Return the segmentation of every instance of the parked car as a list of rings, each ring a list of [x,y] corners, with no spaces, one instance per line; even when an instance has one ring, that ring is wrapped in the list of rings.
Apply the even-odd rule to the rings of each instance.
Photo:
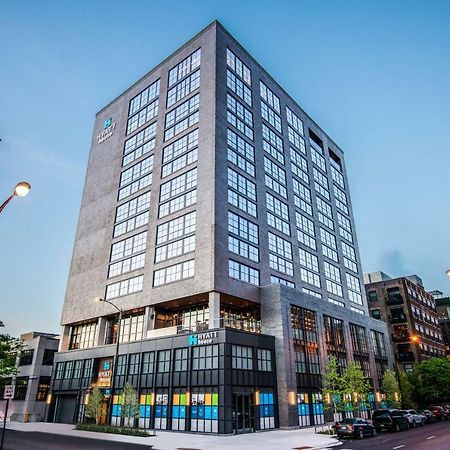
[[[430,410],[419,410],[418,412],[426,418],[426,423],[431,424],[429,423],[434,423],[438,420],[437,419]]]
[[[409,422],[406,416],[402,415],[397,409],[380,409],[374,411],[372,415],[372,422],[377,432],[384,430],[387,430],[397,432],[401,430],[409,429]]]
[[[335,424],[335,429],[338,437],[342,438],[347,437],[352,437],[362,439],[366,436],[375,436],[376,432],[375,427],[366,420],[358,418],[347,418]]]
[[[426,417],[420,414],[414,410],[410,409],[411,410],[399,410],[399,413],[407,418],[409,422],[410,427],[414,428],[417,426],[424,426],[426,422]]]
[[[448,412],[441,406],[429,406],[428,409],[429,410],[431,411],[433,415],[436,419],[436,421],[441,421],[448,420]]]

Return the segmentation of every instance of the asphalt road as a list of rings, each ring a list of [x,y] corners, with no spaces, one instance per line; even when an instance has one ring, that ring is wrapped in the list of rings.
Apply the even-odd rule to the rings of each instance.
[[[384,432],[379,433],[375,438],[367,437],[362,440],[346,439],[342,440],[343,445],[334,447],[337,450],[345,450],[349,449],[362,450],[450,450],[450,421],[426,425],[425,426],[396,433]]]
[[[23,432],[7,429],[5,434],[3,450],[88,450],[147,450],[151,448],[149,441],[149,446],[123,443],[124,442],[105,441],[97,439],[92,439],[36,432]]]

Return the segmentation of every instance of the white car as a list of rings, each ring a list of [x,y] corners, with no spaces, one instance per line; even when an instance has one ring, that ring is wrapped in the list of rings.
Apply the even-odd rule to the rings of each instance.
[[[425,425],[426,421],[426,417],[418,413],[414,410],[412,409],[408,409],[410,410],[399,410],[400,413],[408,419],[410,426],[410,427],[423,426]]]

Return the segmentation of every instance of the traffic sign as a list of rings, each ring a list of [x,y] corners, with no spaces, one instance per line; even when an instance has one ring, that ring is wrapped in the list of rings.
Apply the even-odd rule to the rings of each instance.
[[[15,389],[15,385],[5,385],[4,388],[4,399],[13,399],[14,397]]]

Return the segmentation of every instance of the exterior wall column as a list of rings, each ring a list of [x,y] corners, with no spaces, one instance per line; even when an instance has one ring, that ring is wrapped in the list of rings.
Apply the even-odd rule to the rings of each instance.
[[[214,329],[220,327],[220,293],[214,291],[209,293],[209,329]]]
[[[70,334],[71,326],[69,325],[63,325],[61,331],[61,336],[59,344],[58,352],[68,351],[70,340]]]
[[[98,318],[95,340],[95,346],[101,346],[105,345],[106,337],[106,332],[107,322],[106,318],[102,317]]]
[[[279,425],[281,429],[292,429],[299,428],[299,424],[297,408],[297,384],[295,366],[295,354],[293,344],[292,329],[290,321],[290,306],[289,302],[285,301],[281,295],[280,286],[273,286],[265,288],[261,291],[261,315],[262,333],[275,336],[275,356],[277,380],[278,407]]]

